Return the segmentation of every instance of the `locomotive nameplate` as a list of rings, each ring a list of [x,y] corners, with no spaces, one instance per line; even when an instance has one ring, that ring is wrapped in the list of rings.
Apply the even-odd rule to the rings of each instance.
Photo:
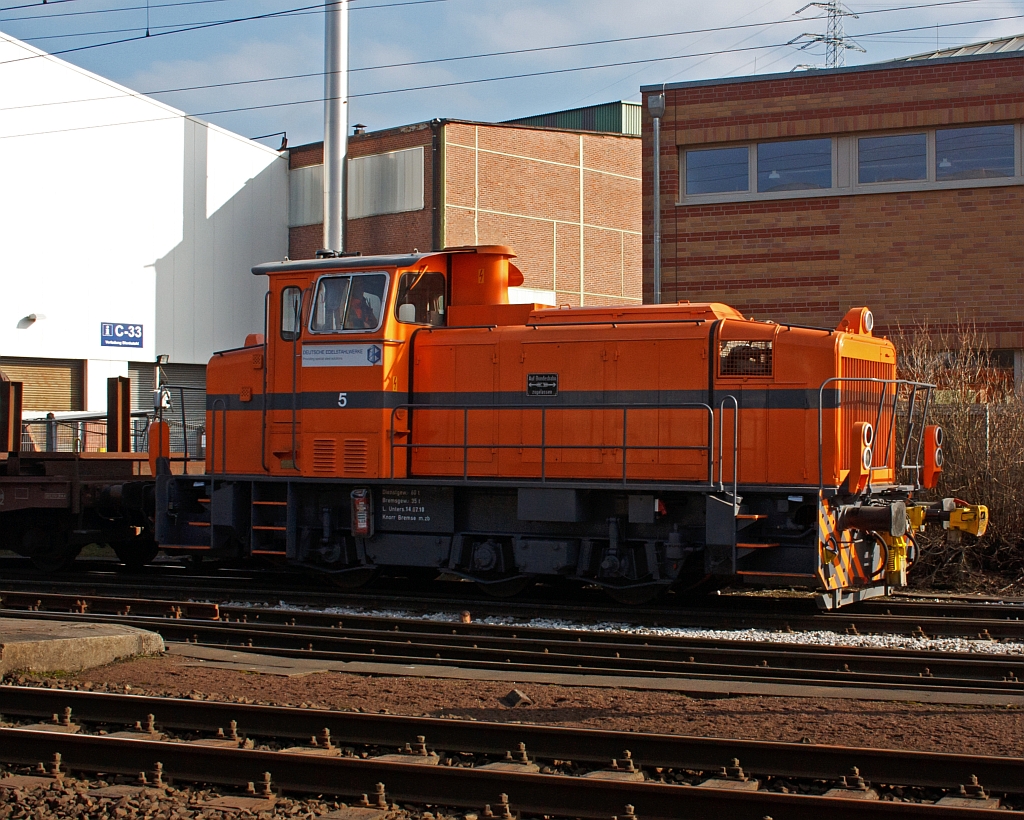
[[[454,527],[454,508],[453,489],[442,487],[400,487],[382,487],[380,491],[380,502],[377,508],[377,526],[379,530],[410,532],[441,532],[450,533]]]
[[[527,396],[556,396],[558,393],[558,373],[546,373],[542,374],[530,373],[527,379]]]
[[[302,367],[349,367],[358,366],[363,367],[380,365],[382,361],[382,347],[378,344],[304,344],[302,348]]]

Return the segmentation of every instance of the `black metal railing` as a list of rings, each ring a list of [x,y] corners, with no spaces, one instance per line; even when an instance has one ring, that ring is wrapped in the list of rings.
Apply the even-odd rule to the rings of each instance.
[[[621,484],[628,484],[630,480],[630,453],[651,451],[662,452],[698,451],[705,453],[706,479],[702,484],[713,490],[724,490],[723,436],[719,437],[716,457],[714,410],[706,403],[654,404],[627,404],[569,403],[556,405],[490,404],[469,406],[464,404],[411,404],[398,405],[392,409],[389,434],[391,476],[395,477],[395,453],[412,450],[442,450],[462,452],[462,480],[482,477],[470,474],[470,452],[477,450],[530,450],[539,452],[539,476],[515,476],[516,481],[533,479],[543,483],[550,480],[548,454],[553,451],[617,451],[621,460]],[[707,430],[708,440],[706,444],[676,445],[629,443],[629,414],[653,411],[698,411],[705,418],[698,429]],[[581,412],[621,413],[622,439],[613,445],[606,440],[596,444],[571,444],[550,440],[548,426],[549,416],[554,413]],[[501,443],[497,441],[470,442],[470,414],[513,412],[540,415],[540,441]],[[435,443],[412,440],[412,416],[431,412],[458,413],[462,420],[462,442],[445,442]],[[738,413],[734,411],[733,460],[732,481],[735,489],[738,446]],[[397,429],[398,413],[409,413],[409,430]],[[723,416],[726,402],[731,399],[735,408],[736,400],[730,396],[723,401]],[[398,442],[399,436],[410,436],[410,441]],[[717,461],[719,481],[714,478]]]
[[[915,490],[920,488],[924,431],[934,384],[898,379],[838,376],[827,379],[820,385],[818,393],[818,451],[819,493],[824,489],[824,402],[827,388],[833,385],[836,398],[835,407],[831,408],[836,414],[835,435],[836,459],[847,445],[843,435],[849,435],[849,425],[842,424],[844,410],[849,411],[855,403],[862,411],[865,404],[872,404],[874,438],[868,475],[868,491],[877,472],[902,471],[913,479]],[[901,451],[899,464],[892,463],[898,447]],[[856,389],[847,392],[842,389],[844,384],[855,385]],[[879,458],[879,444],[884,441],[884,452]],[[902,420],[903,430],[898,429]]]

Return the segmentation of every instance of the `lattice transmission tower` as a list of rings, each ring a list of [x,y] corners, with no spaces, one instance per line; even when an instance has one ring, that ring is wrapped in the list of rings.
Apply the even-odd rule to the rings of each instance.
[[[840,0],[822,0],[818,2],[810,2],[795,13],[800,14],[812,7],[825,11],[827,16],[826,34],[804,33],[790,41],[790,44],[802,43],[800,48],[804,50],[816,44],[824,44],[826,48],[826,69],[845,66],[845,53],[849,50],[856,50],[865,54],[866,50],[853,40],[845,35],[844,26],[844,19],[848,17],[858,19],[858,15],[849,10]]]

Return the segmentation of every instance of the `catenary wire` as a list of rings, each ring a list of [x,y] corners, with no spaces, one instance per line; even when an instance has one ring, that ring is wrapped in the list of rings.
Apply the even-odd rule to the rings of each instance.
[[[417,66],[431,64],[542,52],[548,51],[646,40],[772,26],[785,23],[801,22],[803,18],[787,18],[782,20],[724,26],[619,38],[615,38],[483,53],[353,68],[350,73]],[[242,85],[310,78],[322,76],[322,72],[305,73],[247,80],[242,80],[142,92],[148,95],[183,92]],[[973,3],[981,0],[942,0],[933,3],[878,9],[863,13],[885,13],[907,9]],[[314,11],[303,10],[302,13],[322,13],[322,6],[317,6]],[[282,16],[294,12],[279,12],[273,14]],[[427,0],[413,0],[412,4],[419,4]],[[65,103],[38,103],[42,106]],[[5,62],[11,62],[43,55],[33,56]],[[730,53],[726,50],[707,54]],[[382,6],[364,6],[360,8],[378,8]],[[83,50],[91,46],[68,50]],[[30,105],[16,107],[21,108],[35,107]],[[392,3],[384,5],[400,5],[403,3]],[[216,21],[221,24],[234,21]],[[676,55],[682,58],[694,55]],[[67,53],[62,50],[51,54]],[[201,2],[209,2],[214,0],[197,0]],[[172,31],[160,34],[176,33]],[[92,98],[98,100],[110,98]],[[85,102],[90,100],[68,102]],[[924,27],[930,30],[933,26]]]
[[[143,5],[112,8],[85,10],[73,12],[62,12],[10,18],[0,18],[0,22],[18,22],[32,20],[51,20],[60,18],[146,10],[147,6]],[[151,10],[187,6],[206,5],[216,3],[230,2],[234,0],[176,0],[175,2],[152,4],[148,7]],[[448,0],[406,0],[383,5],[392,5],[397,6],[426,3],[448,2]],[[0,8],[0,12],[29,8],[43,8],[42,4],[35,3],[27,5]],[[380,7],[376,6],[353,5],[350,10],[361,10]],[[74,0],[48,0],[47,6],[59,3],[74,2]],[[349,4],[362,2],[362,0],[348,0]],[[319,4],[319,10],[323,11],[323,4]]]
[[[449,82],[420,86],[364,92],[348,95],[348,99],[376,96],[491,82],[529,78],[612,67],[667,61],[719,54],[745,52],[782,47],[788,43],[775,43],[763,45],[638,60],[566,68]],[[50,130],[22,134],[2,135],[0,139],[6,139],[122,125],[127,125],[186,117],[200,117],[309,104],[322,104],[326,99],[321,96],[315,98],[207,111],[190,114],[184,113],[123,123],[112,123]],[[934,24],[858,35],[862,38],[934,28]],[[989,20],[940,24],[946,27],[968,25]],[[1020,14],[991,19],[999,20],[1018,19],[1024,16]]]

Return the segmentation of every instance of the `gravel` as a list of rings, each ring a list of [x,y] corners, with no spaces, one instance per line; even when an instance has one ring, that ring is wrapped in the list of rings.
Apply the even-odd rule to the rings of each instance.
[[[826,631],[787,632],[761,629],[743,629],[733,630],[686,627],[650,627],[626,623],[606,622],[591,624],[571,620],[543,618],[520,619],[509,616],[490,616],[474,620],[477,624],[648,636],[685,638],[707,640],[775,643],[789,645],[812,645],[836,647],[857,647],[991,655],[1024,655],[1024,643],[950,637],[933,638],[886,634],[853,635]],[[451,623],[460,622],[460,614],[450,612],[416,613],[400,610],[331,607],[315,609],[280,602],[273,610],[319,612],[329,614]]]

